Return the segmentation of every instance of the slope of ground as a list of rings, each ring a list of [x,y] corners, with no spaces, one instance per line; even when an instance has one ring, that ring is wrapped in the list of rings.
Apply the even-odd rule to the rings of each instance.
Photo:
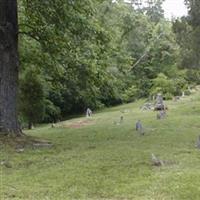
[[[28,135],[34,136],[51,141],[54,145],[51,147],[45,147],[25,148],[24,150],[16,152],[16,150],[1,143],[0,168],[0,199],[27,200],[108,200],[200,200],[200,151],[195,148],[195,143],[200,132],[200,93],[194,95],[183,99],[177,102],[167,102],[169,109],[167,118],[163,120],[156,120],[156,113],[152,111],[142,111],[138,108],[142,105],[142,101],[109,109],[105,109],[103,112],[95,114],[91,119],[81,118],[70,120],[57,124],[55,128],[51,128],[50,125],[44,126],[31,131],[27,131]],[[152,153],[161,159],[166,161],[166,165],[159,167],[153,166],[151,162],[151,155]],[[145,129],[145,136],[140,136],[135,130],[135,123],[139,118],[142,122]],[[122,114],[124,117],[124,122],[118,126],[114,122],[118,121]]]

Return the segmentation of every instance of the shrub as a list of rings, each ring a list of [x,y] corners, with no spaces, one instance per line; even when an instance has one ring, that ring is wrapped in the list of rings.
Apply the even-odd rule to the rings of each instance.
[[[186,96],[187,94],[187,96],[191,95],[191,94],[190,90],[186,90],[184,92]]]
[[[122,98],[123,102],[127,103],[132,102],[136,100],[138,95],[137,96],[138,92],[138,89],[134,86],[132,86],[126,90],[125,91],[123,95],[122,94]]]
[[[156,95],[157,93],[161,93],[165,96],[166,94],[171,95],[173,95],[175,92],[175,88],[174,84],[172,80],[168,79],[168,77],[161,73],[156,77],[156,78],[152,80],[154,81],[152,81],[153,85],[151,89],[151,95]]]
[[[164,99],[167,100],[172,100],[173,99],[173,95],[169,93],[167,93],[164,95]]]

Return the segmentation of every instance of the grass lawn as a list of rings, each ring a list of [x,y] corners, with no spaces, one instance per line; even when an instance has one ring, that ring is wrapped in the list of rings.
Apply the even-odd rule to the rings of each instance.
[[[152,111],[142,111],[138,108],[143,104],[141,101],[134,103],[106,109],[96,114],[88,121],[83,117],[70,120],[60,123],[57,128],[52,128],[48,125],[26,132],[26,134],[51,141],[54,145],[50,148],[45,147],[35,148],[26,148],[22,153],[17,153],[16,150],[1,142],[0,145],[0,162],[6,161],[10,166],[0,165],[0,199],[5,200],[77,200],[114,200],[200,200],[200,150],[195,148],[195,143],[200,132],[200,92],[176,102],[167,102],[169,109],[167,118],[163,120],[156,120],[156,113]],[[166,161],[166,165],[159,167],[153,166],[151,162],[151,153],[153,153],[161,159]],[[141,120],[145,128],[145,135],[141,136],[134,130],[137,119]],[[113,124],[113,121],[118,120],[125,109],[124,122],[120,125]]]

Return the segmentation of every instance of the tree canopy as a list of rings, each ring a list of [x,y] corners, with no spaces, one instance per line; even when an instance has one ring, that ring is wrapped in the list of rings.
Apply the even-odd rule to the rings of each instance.
[[[122,1],[74,1],[76,2],[62,0],[54,1],[29,1],[21,0],[19,5],[20,13],[20,20],[19,24],[20,30],[21,77],[23,77],[31,67],[40,72],[43,80],[44,96],[43,100],[46,107],[44,117],[36,118],[40,121],[53,121],[66,117],[71,114],[83,112],[88,107],[95,109],[103,107],[131,101],[143,97],[147,97],[152,94],[155,80],[159,79],[161,73],[169,79],[171,86],[175,88],[175,81],[177,78],[174,72],[178,70],[179,56],[181,53],[181,45],[177,38],[175,28],[172,29],[172,23],[166,20],[163,13],[162,6],[163,1],[150,1],[146,4],[142,6],[136,1],[129,3]],[[21,85],[21,94],[25,97],[25,92]],[[171,95],[175,95],[175,91],[180,92],[175,89],[171,91]],[[187,84],[186,79],[183,83]],[[164,87],[162,92],[165,93]]]
[[[149,97],[159,90],[168,98],[181,93],[191,83],[198,83],[200,79],[197,72],[199,64],[199,16],[198,1],[186,1],[189,11],[189,16],[171,21],[165,20],[162,6],[163,0],[150,1],[144,2],[135,0],[128,2],[121,0],[112,1],[96,0],[83,1],[57,0],[40,1],[18,0],[20,73],[19,110],[20,118],[23,123],[54,122],[67,117],[72,114],[81,113],[88,107],[95,109],[133,101],[139,98]]]

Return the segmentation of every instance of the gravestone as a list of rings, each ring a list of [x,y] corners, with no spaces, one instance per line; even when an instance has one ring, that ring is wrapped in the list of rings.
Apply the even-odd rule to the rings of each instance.
[[[55,123],[52,123],[51,126],[53,128],[57,127],[56,126]]]
[[[138,132],[142,135],[144,135],[144,130],[142,124],[140,120],[139,119],[136,123],[136,127],[135,127],[137,132]]]
[[[152,153],[151,156],[152,164],[155,166],[163,166],[164,164],[164,162],[158,158]]]
[[[163,104],[163,98],[161,94],[159,94],[161,93],[157,94],[156,101],[157,104]]]
[[[91,117],[92,115],[92,110],[89,108],[87,108],[86,113],[86,117]]]
[[[176,101],[180,100],[180,96],[175,96],[173,99],[173,101],[178,102]]]
[[[113,122],[115,125],[119,125],[123,123],[124,119],[125,118],[121,115],[119,119],[120,120],[116,120]]]
[[[124,117],[122,116],[120,116],[120,124],[123,123]]]
[[[157,119],[159,120],[160,119],[164,119],[166,116],[166,111],[164,110],[160,110],[157,114]]]
[[[165,108],[165,106],[163,100],[163,96],[159,93],[158,95],[157,93],[156,100],[154,110],[164,110]]]
[[[199,135],[197,142],[196,147],[200,149],[200,137]]]
[[[144,105],[139,108],[143,111],[146,110],[152,110],[153,107],[151,103],[145,103]]]

